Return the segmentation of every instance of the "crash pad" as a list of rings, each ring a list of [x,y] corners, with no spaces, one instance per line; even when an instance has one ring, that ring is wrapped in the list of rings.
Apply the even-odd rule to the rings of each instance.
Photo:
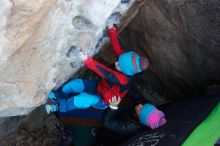
[[[195,129],[193,131],[185,141],[182,145],[183,146],[214,146],[214,145],[220,136],[220,101],[218,104],[204,121]]]

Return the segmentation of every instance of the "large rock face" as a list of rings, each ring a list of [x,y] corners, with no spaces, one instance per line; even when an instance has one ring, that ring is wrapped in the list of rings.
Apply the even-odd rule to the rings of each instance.
[[[46,96],[53,87],[59,86],[71,77],[80,67],[82,62],[78,55],[79,48],[83,49],[91,55],[97,52],[102,42],[99,38],[102,38],[102,33],[106,26],[106,21],[111,14],[115,12],[116,17],[120,18],[132,4],[134,1],[122,4],[120,0],[98,0],[94,1],[82,0],[24,0],[20,1],[12,0],[1,0],[0,3],[0,85],[0,117],[22,115],[29,113],[33,109],[46,102]]]
[[[201,95],[208,86],[220,83],[220,5],[220,1],[212,0],[146,0],[143,7],[141,8],[139,12],[122,34],[122,36],[125,40],[126,48],[134,49],[136,51],[146,56],[150,59],[151,65],[150,70],[145,75],[145,79],[159,91],[164,92],[169,97],[193,97]]]

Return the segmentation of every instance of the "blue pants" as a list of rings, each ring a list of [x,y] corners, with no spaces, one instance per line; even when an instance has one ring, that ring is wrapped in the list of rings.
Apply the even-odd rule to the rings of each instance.
[[[59,90],[54,92],[59,103],[59,108],[60,112],[65,112],[77,109],[85,109],[90,107],[91,106],[99,109],[103,109],[107,108],[107,105],[102,101],[101,97],[97,95],[97,90],[96,90],[98,81],[92,80],[86,80],[78,79],[74,79],[70,81],[62,86]]]

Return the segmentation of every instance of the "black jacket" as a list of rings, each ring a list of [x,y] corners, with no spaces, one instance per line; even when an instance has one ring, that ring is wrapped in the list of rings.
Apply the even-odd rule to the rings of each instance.
[[[119,109],[117,110],[113,110],[115,109],[108,108],[103,112],[102,117],[101,123],[103,127],[107,129],[123,136],[131,136],[135,134],[135,133],[139,131],[147,128],[146,126],[142,125],[136,115],[135,109],[135,105],[142,103],[146,103],[147,102],[145,98],[144,100],[142,93],[138,91],[136,87],[133,86],[129,91],[127,94],[127,98],[130,98],[133,102],[133,104],[129,106],[125,107],[119,106]]]
[[[92,145],[95,146],[100,146],[98,145],[107,146],[112,146],[112,145],[116,146],[121,144],[125,141],[127,140],[140,131],[147,128],[141,125],[137,118],[133,113],[135,112],[134,110],[134,106],[130,106],[132,107],[125,107],[127,108],[121,107],[120,106],[118,110],[114,110],[110,108],[108,108],[104,111],[101,122],[102,122],[102,128],[98,130],[96,137],[96,142]]]
[[[102,118],[102,125],[103,127],[116,133],[125,136],[131,136],[137,132],[144,128],[145,127],[141,125],[137,117],[135,117],[134,113],[136,112],[130,108],[114,110],[110,108],[107,108],[104,112]],[[134,107],[133,108],[134,110]]]

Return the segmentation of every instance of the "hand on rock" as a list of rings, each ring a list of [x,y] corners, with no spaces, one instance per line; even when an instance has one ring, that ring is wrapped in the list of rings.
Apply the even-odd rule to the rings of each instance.
[[[107,21],[107,25],[108,29],[112,28],[114,25],[113,21],[110,19]]]
[[[108,19],[107,23],[108,29],[113,28],[111,27],[116,27],[116,25],[119,25],[121,16],[122,15],[118,12],[114,12]]]
[[[84,52],[80,51],[79,55],[80,53],[80,58],[84,61],[89,57],[87,53],[88,52]]]

